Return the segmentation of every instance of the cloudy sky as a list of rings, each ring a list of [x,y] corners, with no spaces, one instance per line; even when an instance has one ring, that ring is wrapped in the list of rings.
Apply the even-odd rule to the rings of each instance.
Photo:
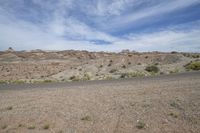
[[[119,51],[123,49],[127,49],[139,51],[187,51],[200,52],[200,0],[0,0],[0,50],[4,50],[10,47],[12,47],[17,50],[43,49],[46,50],[58,50],[71,49],[95,51]]]

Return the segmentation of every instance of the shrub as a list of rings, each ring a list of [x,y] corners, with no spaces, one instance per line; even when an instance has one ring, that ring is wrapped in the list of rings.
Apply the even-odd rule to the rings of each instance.
[[[85,73],[83,77],[83,80],[91,80],[91,78],[89,74]]]
[[[14,107],[10,106],[6,108],[8,110],[12,110],[13,108]]]
[[[109,63],[108,66],[111,66],[113,64]]]
[[[179,52],[175,51],[172,51],[171,54],[177,54]]]
[[[6,84],[8,82],[1,80],[0,79],[0,84]]]
[[[127,67],[125,65],[121,65],[123,66],[121,67],[125,69]]]
[[[54,81],[51,80],[44,80],[44,83],[50,83]]]
[[[7,125],[4,125],[0,128],[5,129],[7,128]]]
[[[104,65],[100,65],[99,68],[102,68],[103,66]]]
[[[32,129],[30,130],[35,129],[35,126],[32,125],[28,127],[28,129]]]
[[[48,130],[50,126],[47,124],[43,126],[43,129],[47,130],[47,128]]]
[[[122,73],[120,77],[121,78],[128,78],[137,77],[141,77],[145,76],[144,73],[138,72],[131,72],[127,73]]]
[[[196,54],[194,54],[193,53],[192,58],[200,58],[200,55]]]
[[[90,116],[86,116],[82,118],[81,119],[81,120],[86,121],[91,121],[92,120]]]
[[[108,72],[113,73],[114,73],[118,70],[116,69],[112,69]]]
[[[159,72],[159,68],[157,66],[151,65],[153,66],[147,66],[145,69],[146,71],[155,73]]]
[[[12,83],[16,84],[20,84],[27,83],[25,81],[21,80],[14,80],[16,81],[12,81]]]
[[[145,123],[141,122],[138,122],[136,126],[138,129],[143,129],[145,127]]]
[[[200,62],[192,62],[190,63],[185,65],[185,68],[188,70],[200,70]]]
[[[73,81],[79,81],[80,80],[78,76],[71,76],[69,79]]]

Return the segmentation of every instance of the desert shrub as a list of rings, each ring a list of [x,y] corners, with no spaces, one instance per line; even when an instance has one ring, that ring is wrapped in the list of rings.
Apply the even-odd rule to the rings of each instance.
[[[178,114],[176,113],[171,112],[170,114],[169,112],[169,115],[175,118],[178,118]]]
[[[79,81],[80,80],[78,76],[71,76],[69,79],[73,81]]]
[[[194,54],[193,53],[192,58],[200,58],[200,55],[198,54]]]
[[[28,128],[28,129],[32,129],[30,130],[35,129],[35,126],[34,125],[30,125]]]
[[[131,62],[128,62],[128,65],[131,65]]]
[[[128,78],[137,77],[141,77],[145,76],[144,73],[140,72],[131,72],[127,73],[122,73],[120,77],[121,78]]]
[[[83,77],[83,80],[91,80],[91,76],[89,74],[85,73]]]
[[[177,54],[179,52],[175,51],[172,51],[171,54]]]
[[[108,72],[113,73],[114,73],[118,70],[116,69],[112,69]]]
[[[141,63],[136,64],[139,65],[141,65]]]
[[[86,116],[82,118],[81,119],[81,120],[86,121],[91,121],[92,120],[90,116]]]
[[[110,76],[108,76],[103,79],[108,80],[112,80],[114,78]]]
[[[177,68],[175,69],[170,71],[171,74],[176,73],[180,72],[179,71],[179,69]]]
[[[43,129],[47,130],[47,128],[48,130],[50,126],[49,125],[49,124],[47,124],[43,126]]]
[[[111,66],[113,64],[109,63],[108,66]]]
[[[121,65],[123,66],[121,67],[125,69],[127,67],[125,65]]]
[[[7,128],[7,125],[4,125],[0,128],[5,129]]]
[[[156,66],[160,64],[157,62],[153,65],[157,65]]]
[[[6,108],[8,110],[12,110],[13,108],[14,107],[10,106]]]
[[[143,129],[145,127],[145,123],[141,122],[138,122],[136,126],[138,129]]]
[[[159,72],[159,68],[157,66],[153,65],[151,66],[147,66],[145,69],[146,71],[155,73]]]
[[[6,84],[8,82],[1,80],[0,79],[0,84]]]
[[[54,81],[51,80],[44,80],[44,83],[50,83]]]
[[[200,62],[192,62],[190,63],[185,65],[185,68],[188,70],[200,70]]]
[[[103,66],[104,65],[100,65],[99,68],[102,68]]]
[[[27,83],[25,81],[21,80],[14,80],[16,81],[12,81],[12,83],[16,84],[20,84]]]

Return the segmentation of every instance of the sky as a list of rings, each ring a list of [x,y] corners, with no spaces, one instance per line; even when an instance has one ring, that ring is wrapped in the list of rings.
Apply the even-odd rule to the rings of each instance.
[[[5,50],[11,47],[16,50],[30,50],[34,49],[53,50],[68,50],[72,49],[77,50],[100,51],[107,51],[116,52],[125,49],[140,51],[165,51],[200,52],[200,0],[0,0],[0,50]]]

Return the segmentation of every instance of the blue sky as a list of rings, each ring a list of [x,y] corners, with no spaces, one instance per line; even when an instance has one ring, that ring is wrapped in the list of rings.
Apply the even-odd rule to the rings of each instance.
[[[12,47],[17,50],[29,50],[33,49],[56,50],[74,49],[77,50],[102,51],[120,51],[123,49],[127,49],[139,51],[177,51],[200,52],[200,0],[129,0],[0,0],[0,50],[4,50],[11,46]]]

